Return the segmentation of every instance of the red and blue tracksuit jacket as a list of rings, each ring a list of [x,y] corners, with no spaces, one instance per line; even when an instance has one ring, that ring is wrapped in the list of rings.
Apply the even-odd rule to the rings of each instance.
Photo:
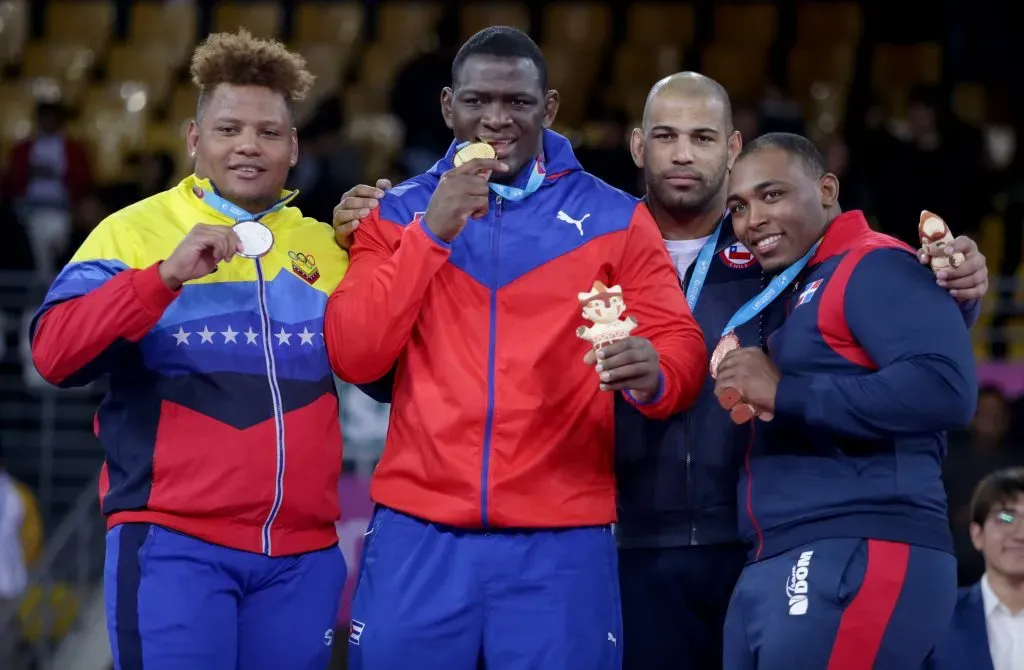
[[[764,559],[818,539],[853,537],[878,539],[952,551],[941,468],[946,449],[945,431],[968,424],[976,407],[977,380],[970,338],[961,309],[909,247],[888,236],[873,232],[859,210],[842,214],[831,225],[788,300],[786,321],[768,337],[769,354],[781,372],[773,421],[755,423],[760,439],[752,441],[738,489],[741,510],[741,535],[751,544],[753,558]]]
[[[274,208],[261,219],[276,236],[273,249],[258,261],[237,257],[206,277],[188,282],[179,292],[171,292],[160,279],[158,267],[197,222],[230,226],[234,222],[203,201],[213,186],[191,176],[176,187],[117,212],[100,223],[55,280],[31,325],[32,358],[43,379],[62,387],[80,386],[106,375],[110,388],[96,415],[95,431],[106,452],[99,493],[109,528],[125,522],[155,523],[217,545],[274,556],[304,553],[335,545],[342,448],[337,393],[321,332],[327,299],[348,268],[348,255],[336,246],[331,226],[303,217],[295,207]]]
[[[664,418],[692,404],[707,374],[705,342],[689,310],[658,228],[643,203],[582,171],[566,138],[546,130],[542,147],[547,175],[542,186],[524,201],[506,201],[492,193],[487,216],[470,222],[450,245],[433,236],[421,219],[442,174],[451,168],[454,148],[428,172],[390,190],[356,235],[348,275],[328,303],[325,330],[332,365],[342,380],[365,385],[396,369],[387,443],[370,488],[373,501],[404,513],[449,526],[533,528],[603,525],[616,520],[613,414],[614,394],[600,391],[596,371],[582,361],[590,345],[576,337],[577,326],[584,325],[577,293],[589,291],[595,280],[622,287],[627,310],[639,322],[632,334],[650,339],[660,356],[662,383],[659,395],[639,409],[649,416]]]

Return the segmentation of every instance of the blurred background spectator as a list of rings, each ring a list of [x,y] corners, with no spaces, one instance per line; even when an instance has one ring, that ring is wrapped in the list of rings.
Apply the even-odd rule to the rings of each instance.
[[[874,226],[915,245],[918,213],[926,208],[944,215],[956,233],[972,234],[989,260],[993,283],[973,335],[983,387],[976,417],[969,429],[950,437],[946,477],[963,583],[977,581],[983,566],[967,535],[969,492],[993,468],[1024,463],[1024,264],[1024,79],[1018,74],[1012,4],[993,0],[957,0],[911,9],[878,0],[851,2],[822,0],[637,2],[410,1],[156,0],[0,0],[0,438],[6,446],[8,472],[33,494],[48,550],[36,553],[28,588],[32,609],[28,627],[33,661],[45,668],[69,630],[87,630],[102,558],[103,526],[94,492],[101,453],[90,429],[100,387],[60,393],[41,384],[27,357],[27,323],[46,286],[92,228],[110,213],[173,184],[191,171],[183,134],[197,102],[187,72],[191,49],[206,33],[243,27],[258,35],[277,37],[305,55],[319,79],[310,98],[297,109],[300,161],[289,179],[306,214],[327,221],[341,194],[352,185],[386,176],[396,183],[433,165],[452,140],[439,111],[440,88],[449,83],[451,60],[461,41],[488,24],[516,25],[535,37],[549,61],[549,82],[562,93],[556,129],[570,138],[585,169],[634,194],[643,193],[642,177],[630,161],[626,137],[639,121],[646,94],[658,77],[689,68],[719,80],[732,95],[735,123],[747,140],[777,129],[803,133],[817,142],[841,182],[843,207],[864,209]],[[386,429],[388,409],[341,385],[347,471],[340,485],[349,499],[365,499],[363,481],[377,461]],[[348,504],[346,555],[358,550],[358,527],[369,507]]]

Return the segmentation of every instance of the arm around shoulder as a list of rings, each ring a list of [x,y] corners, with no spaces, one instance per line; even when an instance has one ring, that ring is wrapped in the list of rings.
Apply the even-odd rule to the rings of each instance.
[[[361,222],[350,252],[350,262],[347,273],[327,303],[324,330],[331,366],[337,376],[347,383],[366,384],[378,380],[391,370],[407,341],[433,277],[448,260],[450,247],[431,233],[419,218],[404,226],[381,218],[379,207]]]
[[[861,257],[845,287],[830,287],[843,302],[841,313],[860,352],[845,355],[862,358],[869,373],[857,375],[826,374],[795,378],[784,376],[779,386],[776,405],[777,414],[798,415],[812,425],[820,425],[855,437],[882,438],[896,435],[944,431],[967,425],[974,413],[977,396],[977,380],[970,337],[957,304],[947,292],[937,286],[930,272],[919,264],[912,255],[897,249],[876,249]]]

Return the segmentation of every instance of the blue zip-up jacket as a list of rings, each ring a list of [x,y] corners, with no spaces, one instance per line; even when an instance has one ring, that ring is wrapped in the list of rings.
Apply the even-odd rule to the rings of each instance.
[[[751,544],[751,559],[765,559],[820,538],[861,537],[919,545],[952,552],[941,466],[946,450],[945,431],[968,424],[976,408],[977,380],[970,337],[956,303],[917,259],[910,248],[892,238],[871,231],[860,211],[844,213],[833,222],[787,303],[787,320],[768,338],[769,353],[782,375],[775,402],[775,419],[768,423],[757,421],[754,428],[760,435],[742,473],[738,494],[748,512],[741,520],[742,537]]]
[[[616,402],[616,470],[619,495],[619,547],[624,548],[674,547],[738,542],[736,486],[750,436],[748,427],[735,425],[714,396],[714,383],[709,374],[693,408],[664,420],[650,420],[626,402]],[[763,287],[763,272],[751,253],[737,241],[728,213],[723,220],[715,255],[693,313],[704,334],[709,358],[729,319]],[[761,346],[765,337],[784,319],[784,300],[778,299],[757,318],[739,327],[737,333],[744,346]],[[683,290],[688,291],[696,262],[692,263],[683,279]]]

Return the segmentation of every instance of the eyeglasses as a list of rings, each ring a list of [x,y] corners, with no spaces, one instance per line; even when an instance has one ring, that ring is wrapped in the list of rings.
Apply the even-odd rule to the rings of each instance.
[[[1020,520],[1024,519],[1024,515],[1014,510],[1004,509],[996,512],[993,516],[994,521],[1001,527],[1012,527]]]

